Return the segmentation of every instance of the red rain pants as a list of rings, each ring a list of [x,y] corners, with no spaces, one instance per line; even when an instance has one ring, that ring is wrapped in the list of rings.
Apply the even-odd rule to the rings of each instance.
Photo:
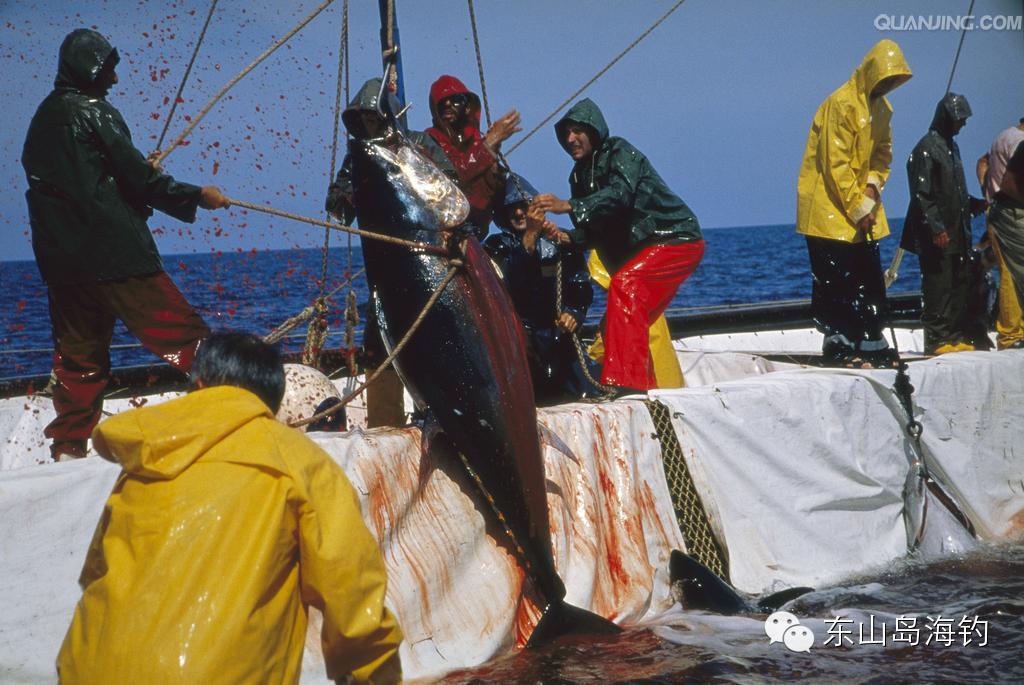
[[[192,364],[199,341],[209,335],[210,330],[165,272],[160,273],[108,282],[49,287],[48,296],[54,346],[53,368],[56,378],[53,401],[57,416],[45,429],[45,435],[53,440],[52,452],[80,453],[100,417],[104,391],[110,379],[110,346],[116,319],[120,319],[146,348],[186,374]]]
[[[649,348],[649,328],[667,308],[679,287],[696,269],[704,253],[705,243],[700,240],[681,244],[657,245],[644,249],[615,273],[610,282],[604,335],[605,345],[605,357],[601,380],[603,384],[645,390],[658,387]]]

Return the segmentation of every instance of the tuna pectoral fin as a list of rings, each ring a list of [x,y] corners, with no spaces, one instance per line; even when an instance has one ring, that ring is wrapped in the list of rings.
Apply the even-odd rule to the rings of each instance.
[[[532,648],[544,645],[563,635],[574,634],[584,634],[601,635],[616,634],[623,631],[618,625],[596,614],[578,607],[573,606],[562,601],[558,601],[548,605],[527,643],[527,648]]]

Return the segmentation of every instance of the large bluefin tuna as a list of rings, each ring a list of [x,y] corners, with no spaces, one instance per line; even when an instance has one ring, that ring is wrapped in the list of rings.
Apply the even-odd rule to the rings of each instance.
[[[429,407],[441,429],[463,458],[511,537],[521,562],[546,602],[543,617],[527,643],[530,647],[567,632],[604,633],[619,631],[612,622],[564,602],[565,588],[553,562],[543,464],[533,394],[521,328],[505,289],[475,238],[469,237],[452,254],[463,264],[397,359],[397,370],[419,406]],[[366,239],[362,246],[368,280],[374,293],[374,309],[387,345],[392,346],[408,331],[436,288],[441,284],[453,263],[444,251],[451,231],[465,219],[469,205],[457,187],[412,146],[395,134],[387,140],[352,141],[354,200],[360,228],[432,246],[422,250]]]

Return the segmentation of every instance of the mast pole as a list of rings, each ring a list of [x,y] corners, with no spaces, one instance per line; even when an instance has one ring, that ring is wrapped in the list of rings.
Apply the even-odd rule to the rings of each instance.
[[[383,64],[386,70],[387,86],[396,96],[401,108],[405,108],[405,101],[404,84],[402,72],[402,58],[400,48],[400,39],[398,26],[397,11],[395,0],[378,0],[381,25],[380,38]]]

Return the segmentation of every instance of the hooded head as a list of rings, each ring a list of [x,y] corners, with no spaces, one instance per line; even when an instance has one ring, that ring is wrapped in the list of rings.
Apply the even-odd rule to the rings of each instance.
[[[442,119],[439,107],[441,101],[449,97],[463,96],[466,100],[465,107],[465,115],[462,121],[463,135],[471,135],[475,132],[479,132],[481,107],[479,97],[468,89],[458,78],[448,75],[443,75],[430,86],[430,108],[434,127],[443,130],[452,128],[449,124]]]
[[[852,77],[857,83],[859,89],[866,98],[883,96],[908,80],[912,77],[912,73],[899,46],[893,40],[883,39],[870,49],[864,58],[861,64],[855,71]]]
[[[559,142],[566,151],[572,156],[573,152],[568,145],[567,136],[570,126],[574,124],[581,126],[587,133],[592,150],[596,151],[609,136],[609,130],[602,113],[596,104],[590,98],[585,98],[572,106],[565,116],[560,119],[555,125],[555,131]]]
[[[378,99],[380,95],[382,82],[380,78],[373,78],[364,83],[341,115],[345,127],[352,136],[359,139],[373,138],[383,134],[383,130],[374,130],[375,126],[383,127],[384,123],[378,111]],[[390,89],[385,89],[384,94],[385,102],[381,108],[389,119],[400,111],[400,105],[398,99]]]
[[[971,116],[972,112],[967,99],[962,95],[949,92],[938,102],[930,128],[947,138],[954,136],[961,130],[967,119]]]
[[[501,205],[496,211],[493,219],[494,223],[504,230],[516,230],[512,223],[512,212],[516,205],[527,204],[539,193],[525,178],[513,172],[506,178],[504,199]]]
[[[98,32],[88,29],[77,29],[66,36],[60,47],[58,71],[54,84],[56,88],[72,88],[86,92],[94,90],[102,71],[112,74],[119,61],[117,50]]]

